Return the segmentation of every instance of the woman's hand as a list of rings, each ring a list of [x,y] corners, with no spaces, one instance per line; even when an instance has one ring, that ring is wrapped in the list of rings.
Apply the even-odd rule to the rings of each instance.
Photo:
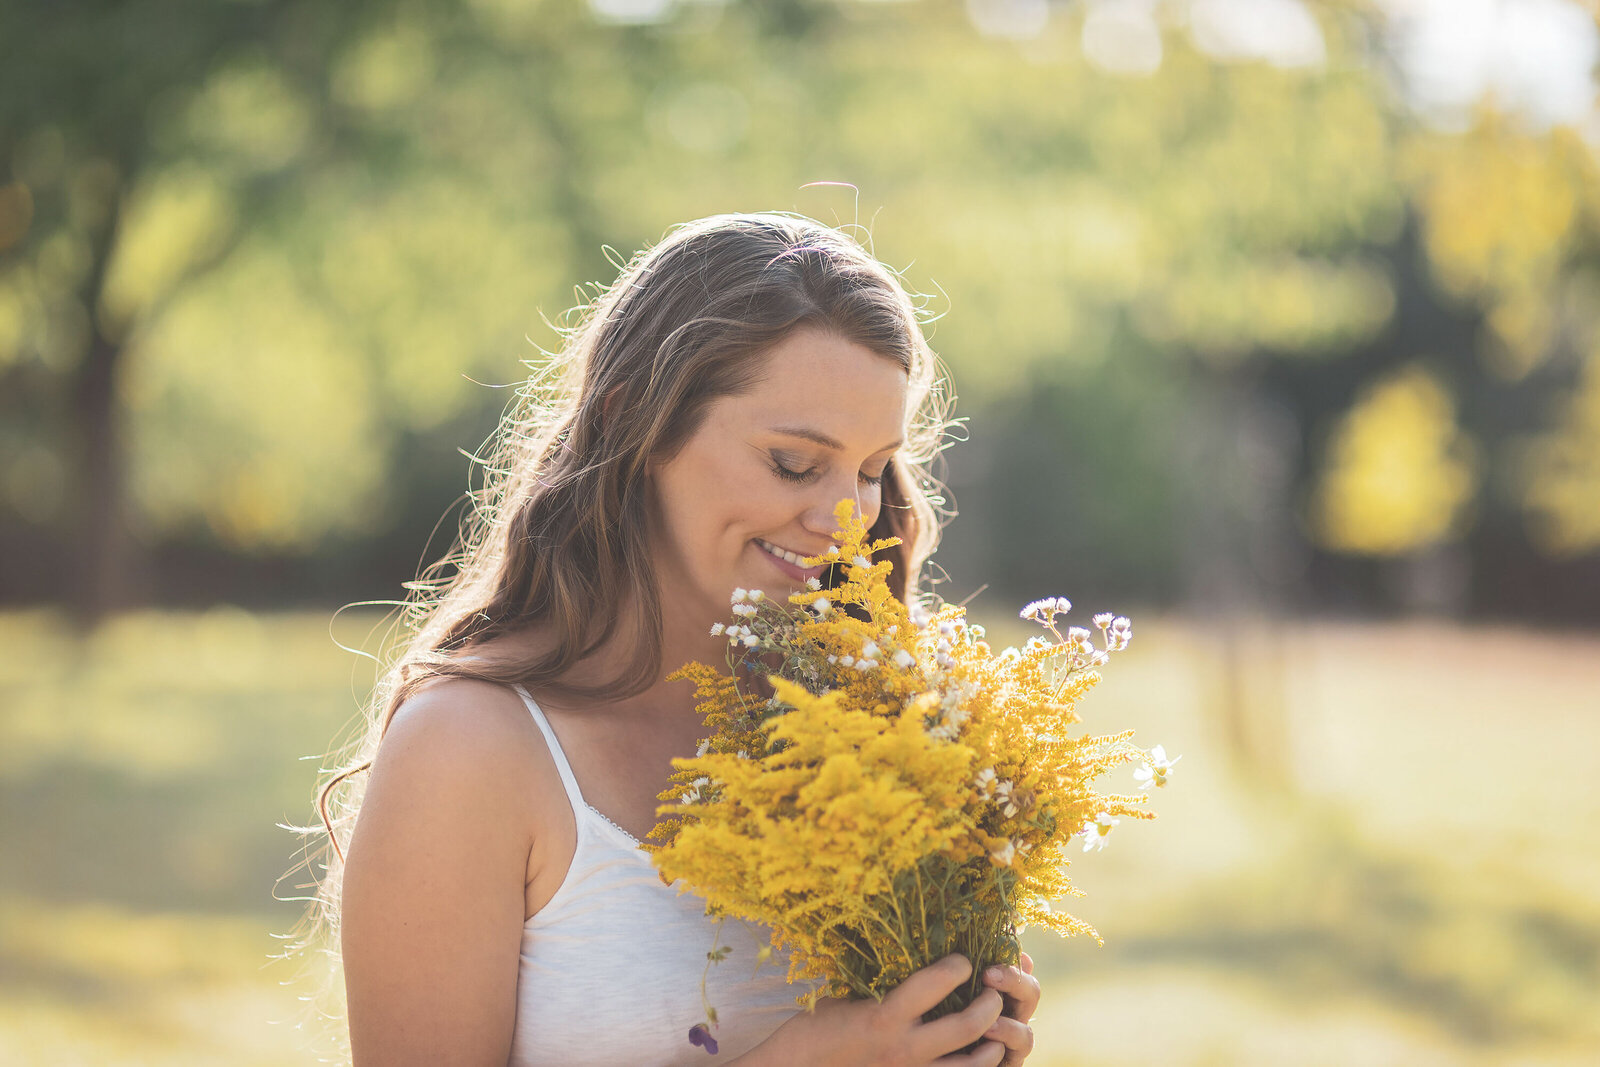
[[[1018,1067],[1035,1047],[1032,1029],[1027,1024],[1037,1008],[1041,992],[1039,982],[1032,977],[1033,961],[1025,951],[1020,956],[1020,968],[1000,965],[987,968],[983,978],[984,984],[1003,995],[1005,1008],[1002,1015],[983,1036],[1003,1043],[1006,1051],[1001,1067]]]
[[[965,956],[956,953],[913,973],[881,1001],[822,999],[813,1012],[794,1015],[763,1043],[736,1061],[741,1067],[810,1067],[823,1064],[836,1067],[998,1067],[1008,1053],[1003,1034],[982,1042],[970,1053],[957,1052],[986,1035],[1000,1018],[1003,1002],[1001,990],[985,990],[965,1010],[925,1023],[921,1017],[967,980],[973,967]]]

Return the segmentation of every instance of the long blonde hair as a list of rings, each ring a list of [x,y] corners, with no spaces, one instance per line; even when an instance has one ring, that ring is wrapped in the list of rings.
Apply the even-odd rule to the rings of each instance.
[[[337,832],[353,824],[363,793],[354,777],[369,768],[396,709],[428,678],[468,677],[590,700],[618,699],[644,691],[661,672],[661,609],[649,564],[645,485],[647,462],[670,459],[697,430],[710,401],[748,389],[761,371],[761,355],[799,326],[821,328],[898,363],[908,376],[910,425],[905,444],[886,470],[873,537],[899,536],[904,543],[882,554],[894,563],[891,582],[902,601],[919,597],[921,568],[936,546],[946,506],[930,467],[946,443],[951,403],[943,370],[920,330],[923,312],[895,275],[848,234],[799,215],[761,213],[716,215],[679,226],[653,247],[635,255],[611,286],[582,309],[560,348],[521,387],[485,451],[483,488],[474,492],[455,547],[411,584],[400,622],[411,632],[380,672],[353,755],[319,787],[316,807],[326,832],[321,858],[333,860],[308,904],[309,942],[320,933],[336,944],[344,853]],[[568,669],[612,638],[622,621],[622,605],[632,605],[634,657],[603,684],[579,687],[564,679]],[[548,624],[557,641],[546,655],[531,662],[505,663],[463,656],[475,644],[535,624]]]

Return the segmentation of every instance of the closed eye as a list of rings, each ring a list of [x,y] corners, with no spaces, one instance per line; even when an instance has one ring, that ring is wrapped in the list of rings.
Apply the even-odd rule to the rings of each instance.
[[[776,462],[770,465],[775,474],[788,481],[798,484],[803,484],[813,480],[816,476],[819,469],[814,467],[804,471],[795,471]],[[869,475],[861,471],[858,475],[860,480],[866,484],[874,486],[880,485],[883,479],[883,475]]]

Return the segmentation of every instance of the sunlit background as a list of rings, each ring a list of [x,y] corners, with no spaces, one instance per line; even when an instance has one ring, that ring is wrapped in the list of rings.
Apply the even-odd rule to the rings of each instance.
[[[468,486],[468,460],[568,310],[675,223],[728,210],[793,210],[852,228],[923,297],[965,421],[942,470],[956,516],[935,559],[939,591],[1010,642],[1026,636],[1016,608],[1046,594],[1133,616],[1136,640],[1081,709],[1095,731],[1124,728],[1182,758],[1150,824],[1126,825],[1072,870],[1085,895],[1062,904],[1100,929],[1106,944],[1025,934],[1044,982],[1038,1065],[1594,1064],[1600,1055],[1600,289],[1599,4],[1569,0],[900,0],[412,0],[387,2],[100,0],[0,12],[0,1061],[31,1064],[287,1064],[339,1058],[337,995],[319,995],[321,957],[276,962],[306,889],[288,824],[310,824],[318,767],[355,724],[374,669],[339,644],[377,651],[384,611],[339,606],[388,598],[449,545],[434,526]]]

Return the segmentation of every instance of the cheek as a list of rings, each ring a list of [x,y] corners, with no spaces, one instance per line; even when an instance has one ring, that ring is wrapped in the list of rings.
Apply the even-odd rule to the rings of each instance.
[[[877,520],[882,511],[882,490],[881,486],[863,486],[860,501],[866,527],[870,530]]]

